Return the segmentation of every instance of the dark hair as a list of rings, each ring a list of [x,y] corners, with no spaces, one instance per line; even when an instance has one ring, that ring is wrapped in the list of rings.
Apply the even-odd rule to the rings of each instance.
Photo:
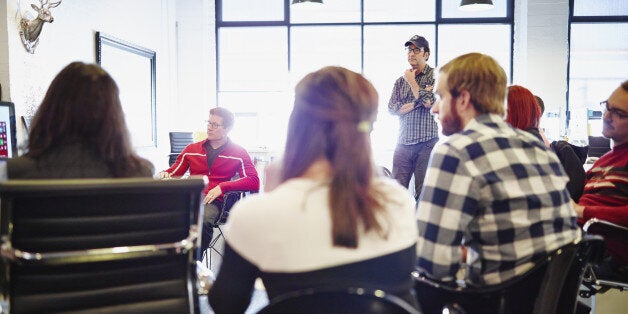
[[[67,66],[55,77],[50,85],[42,102],[34,116],[32,123],[32,129],[29,134],[28,151],[25,155],[35,159],[47,153],[57,146],[74,143],[79,143],[102,158],[114,177],[132,176],[142,170],[145,161],[136,155],[130,142],[129,135],[119,97],[119,90],[111,76],[98,65],[79,62],[73,62]]]
[[[621,86],[623,90],[628,92],[628,80],[624,81],[621,84]]]
[[[545,109],[544,102],[539,96],[535,95],[534,96],[540,109],[541,117],[543,114]]]
[[[294,107],[290,117],[282,171],[282,181],[301,176],[317,159],[324,158],[331,164],[332,172],[329,201],[330,212],[332,223],[332,233],[334,245],[355,248],[358,243],[358,233],[361,224],[366,231],[375,230],[381,234],[383,229],[376,217],[376,213],[384,210],[379,200],[384,196],[371,183],[375,171],[371,158],[370,130],[377,113],[378,103],[377,93],[372,84],[359,74],[341,67],[325,67],[304,77],[296,86]]]
[[[214,115],[218,116],[222,118],[222,122],[224,126],[226,129],[230,129],[234,124],[234,114],[225,108],[221,107],[217,107],[210,109],[210,115]]]
[[[508,87],[507,104],[507,116],[505,120],[512,125],[512,126],[522,130],[527,130],[533,128],[538,128],[540,117],[540,109],[532,93],[524,87],[516,85]]]

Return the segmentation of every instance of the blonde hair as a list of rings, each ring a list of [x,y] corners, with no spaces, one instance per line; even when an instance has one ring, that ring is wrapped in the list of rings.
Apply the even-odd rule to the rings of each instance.
[[[448,74],[447,85],[453,98],[458,97],[463,90],[468,91],[474,108],[480,113],[493,113],[503,116],[505,112],[504,106],[507,84],[506,74],[502,67],[490,56],[478,53],[468,53],[460,56],[452,60],[440,68],[439,72]]]

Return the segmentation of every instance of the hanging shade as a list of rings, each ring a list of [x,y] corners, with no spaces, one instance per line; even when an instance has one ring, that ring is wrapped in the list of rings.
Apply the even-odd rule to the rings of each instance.
[[[292,3],[293,4],[304,3],[308,2],[317,3],[321,3],[322,5],[323,1],[321,0],[293,0]]]
[[[492,0],[461,0],[460,4],[459,9],[465,11],[477,11],[488,10],[493,8],[493,4]]]

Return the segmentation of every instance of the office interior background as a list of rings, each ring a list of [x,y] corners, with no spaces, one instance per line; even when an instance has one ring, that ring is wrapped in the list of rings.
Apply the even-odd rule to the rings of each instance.
[[[283,147],[288,117],[291,110],[294,86],[305,74],[326,65],[339,65],[364,74],[378,89],[380,100],[380,111],[372,136],[375,159],[380,164],[390,167],[397,136],[397,120],[386,109],[394,81],[408,68],[403,43],[414,34],[422,35],[430,41],[431,54],[428,64],[435,68],[460,54],[476,51],[493,55],[505,69],[511,83],[525,86],[544,99],[546,110],[541,123],[551,139],[566,137],[576,144],[586,144],[587,135],[600,135],[599,105],[628,75],[628,2],[621,0],[494,0],[494,8],[488,11],[464,12],[457,10],[459,0],[324,0],[324,4],[291,5],[291,0],[65,0],[51,11],[55,22],[45,24],[34,54],[25,51],[19,36],[20,18],[34,13],[30,6],[35,0],[8,0],[0,2],[0,83],[2,87],[2,101],[14,102],[17,117],[33,115],[52,79],[64,66],[73,61],[97,62],[96,33],[154,52],[154,89],[153,102],[137,110],[132,94],[141,89],[126,81],[120,87],[130,129],[138,153],[153,162],[157,170],[166,168],[170,149],[168,135],[172,131],[204,131],[209,108],[224,106],[236,113],[236,123],[231,138],[262,158],[278,157]],[[17,136],[19,145],[28,138],[19,118]],[[112,76],[121,82],[125,73],[124,67]]]

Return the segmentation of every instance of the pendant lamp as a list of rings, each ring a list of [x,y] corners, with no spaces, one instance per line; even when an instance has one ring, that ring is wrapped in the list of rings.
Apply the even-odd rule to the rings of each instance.
[[[493,8],[493,4],[492,0],[461,0],[460,4],[459,9],[465,11],[479,11],[488,10]]]
[[[314,3],[318,3],[322,4],[324,2],[321,0],[293,0],[292,3],[293,4],[304,3],[309,2]]]

